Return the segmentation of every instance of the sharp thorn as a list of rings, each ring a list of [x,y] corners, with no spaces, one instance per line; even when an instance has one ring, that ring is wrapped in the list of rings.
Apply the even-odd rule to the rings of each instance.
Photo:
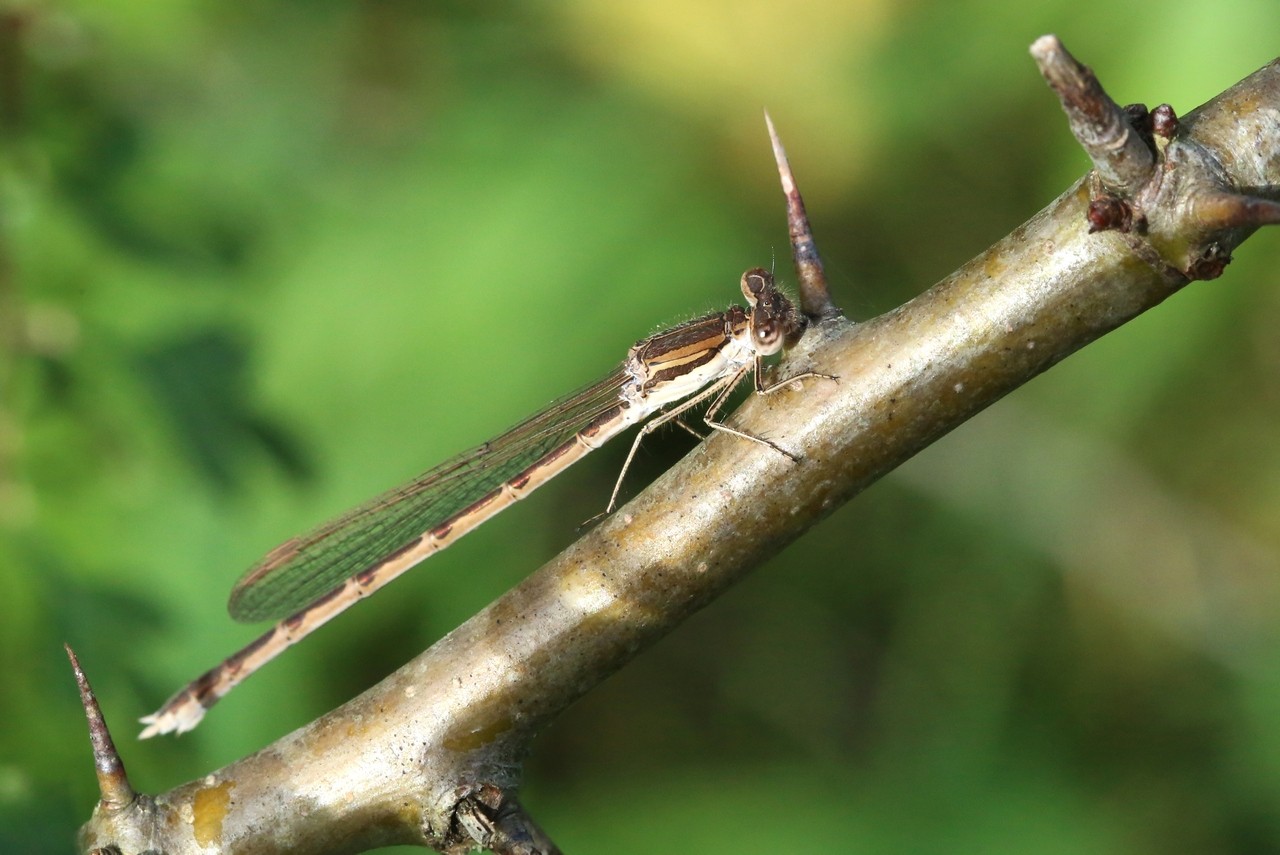
[[[841,313],[831,299],[825,273],[807,217],[802,197],[798,189],[785,152],[771,117],[766,109],[764,115],[783,190],[786,197],[788,226],[793,257],[797,273],[801,309],[806,316],[817,319],[835,317]]]
[[[100,793],[100,807],[108,812],[116,812],[125,808],[135,800],[136,794],[128,780],[123,763],[115,747],[95,695],[73,649],[69,645],[63,644],[71,663],[87,719]]]

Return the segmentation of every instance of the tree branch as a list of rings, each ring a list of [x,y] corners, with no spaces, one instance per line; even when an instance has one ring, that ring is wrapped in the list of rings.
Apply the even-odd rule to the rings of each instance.
[[[1170,135],[1152,146],[1153,169],[1106,185],[1105,192],[1133,211],[1132,228],[1089,232],[1097,178],[1088,175],[1007,237],[911,302],[864,324],[833,318],[813,324],[784,366],[786,376],[811,369],[839,376],[748,400],[732,423],[803,454],[798,464],[731,437],[714,435],[627,506],[502,597],[365,694],[247,758],[146,802],[147,811],[97,812],[81,832],[84,848],[116,846],[124,853],[146,851],[352,852],[395,843],[419,843],[458,853],[478,844],[508,847],[504,851],[555,851],[513,800],[521,761],[534,734],[576,699],[851,497],[972,415],[1095,339],[1165,299],[1189,281],[1219,274],[1235,246],[1261,223],[1277,221],[1271,197],[1280,181],[1280,64],[1272,63],[1179,122],[1158,121]]]

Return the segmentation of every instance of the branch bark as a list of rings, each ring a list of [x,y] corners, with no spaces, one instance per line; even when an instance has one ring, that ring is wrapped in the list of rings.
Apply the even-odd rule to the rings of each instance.
[[[96,813],[80,832],[83,850],[116,846],[120,852],[351,852],[398,843],[417,843],[456,853],[486,841],[520,840],[505,851],[556,851],[514,802],[520,762],[536,732],[576,699],[865,487],[973,415],[1078,349],[1170,296],[1189,281],[1218,274],[1236,245],[1272,214],[1272,203],[1242,194],[1273,196],[1280,181],[1280,63],[1272,63],[1181,120],[1171,138],[1152,144],[1153,169],[1147,179],[1105,189],[1141,214],[1137,227],[1089,232],[1097,179],[1087,175],[1011,234],[919,297],[879,318],[857,325],[837,317],[814,324],[784,364],[784,375],[814,370],[839,376],[748,400],[732,423],[803,454],[798,464],[730,437],[714,435],[623,509],[499,599],[368,692],[249,757],[158,797],[138,796],[126,809]]]

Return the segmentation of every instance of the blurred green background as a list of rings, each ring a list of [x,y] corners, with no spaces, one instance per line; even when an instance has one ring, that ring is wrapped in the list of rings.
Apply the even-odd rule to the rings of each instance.
[[[1037,211],[1088,167],[1025,49],[1036,36],[1055,31],[1118,99],[1191,109],[1275,57],[1280,7],[1268,0],[1002,3],[766,2],[188,2],[0,3],[0,842],[6,852],[65,852],[95,800],[88,745],[61,642],[77,647],[139,789],[157,793],[245,755],[368,687],[552,556],[606,500],[627,443],[608,449],[301,645],[236,691],[191,735],[136,743],[134,720],[257,632],[229,620],[222,604],[237,574],[275,543],[481,440],[615,364],[630,343],[658,327],[734,302],[740,271],[772,260],[791,279],[783,208],[760,114],[768,106],[788,147],[840,305],[866,319],[917,294]],[[569,852],[710,852],[1257,853],[1280,851],[1280,291],[1280,236],[1252,238],[1220,281],[1198,284],[1030,384],[894,473],[584,700],[537,740],[523,799]],[[647,444],[632,490],[690,448],[676,430]]]

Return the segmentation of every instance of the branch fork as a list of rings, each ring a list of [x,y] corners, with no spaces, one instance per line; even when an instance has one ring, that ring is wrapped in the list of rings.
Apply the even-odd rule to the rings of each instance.
[[[1058,96],[1072,132],[1094,164],[1086,217],[1090,233],[1116,231],[1132,251],[1172,284],[1218,278],[1230,261],[1232,249],[1258,226],[1280,222],[1280,203],[1237,190],[1213,152],[1196,142],[1197,123],[1209,117],[1200,111],[1182,122],[1168,103],[1149,111],[1143,103],[1120,107],[1111,99],[1090,69],[1078,62],[1053,35],[1039,38],[1029,49],[1046,80]],[[1254,111],[1250,120],[1265,122],[1264,111]]]

